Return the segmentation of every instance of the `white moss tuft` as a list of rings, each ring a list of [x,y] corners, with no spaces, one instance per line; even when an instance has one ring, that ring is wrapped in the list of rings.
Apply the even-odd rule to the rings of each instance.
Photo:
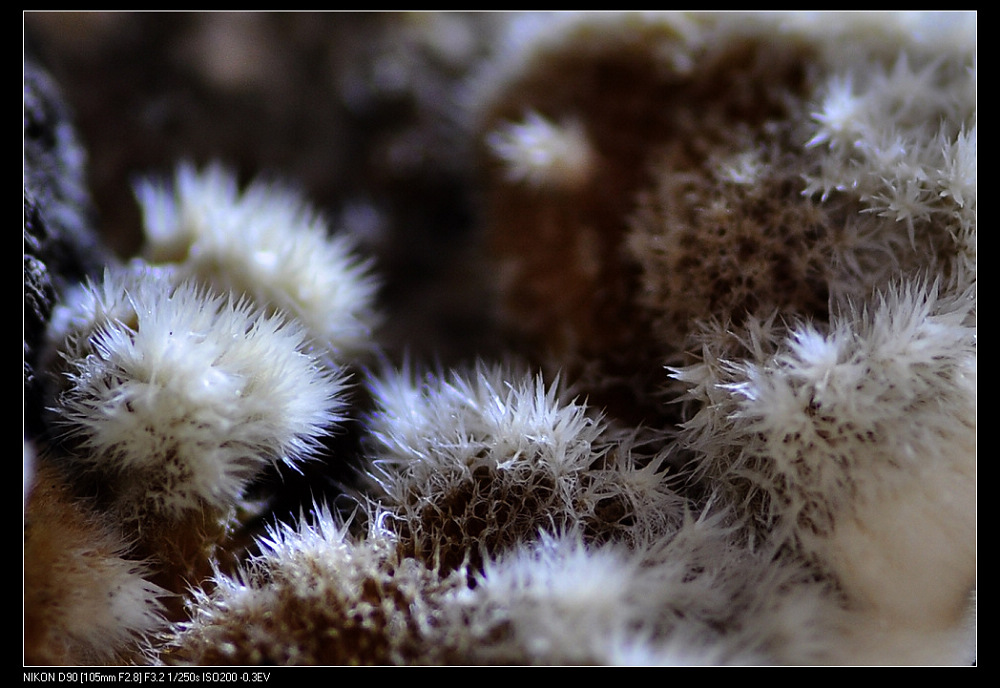
[[[165,280],[163,271],[135,266],[129,273],[106,272],[103,282],[87,286],[65,308],[72,312],[59,316],[60,323],[72,323],[65,329],[63,350],[67,368],[65,388],[57,401],[67,433],[78,440],[85,452],[75,460],[114,478],[118,501],[173,516],[204,503],[223,505],[238,497],[247,481],[269,463],[284,462],[293,466],[316,451],[320,438],[338,418],[343,380],[320,363],[306,348],[306,335],[298,325],[255,311],[248,302],[210,294],[203,287]]]
[[[557,383],[547,386],[540,377],[516,373],[504,367],[480,365],[471,376],[455,372],[444,378],[430,376],[418,383],[406,372],[386,376],[372,385],[378,408],[371,418],[372,456],[371,475],[379,485],[393,525],[405,547],[447,569],[480,562],[482,556],[498,554],[519,542],[537,539],[539,530],[574,527],[596,541],[624,540],[637,545],[670,530],[680,519],[684,502],[669,488],[662,457],[647,457],[632,435],[622,437],[579,402],[561,400]]]
[[[172,662],[200,664],[263,664],[296,665],[441,663],[444,659],[440,630],[444,596],[457,587],[464,587],[464,576],[441,577],[417,561],[398,558],[391,540],[370,532],[368,539],[354,540],[343,523],[325,507],[315,508],[311,518],[301,517],[297,527],[276,526],[261,543],[261,552],[233,576],[216,573],[210,592],[196,591],[190,607],[190,622],[180,623],[165,656]]]
[[[369,270],[369,264],[355,254],[355,245],[344,235],[331,235],[326,221],[291,188],[258,180],[240,193],[233,174],[215,165],[200,173],[191,165],[181,165],[172,186],[148,181],[139,183],[136,192],[144,213],[147,240],[144,253],[152,261],[177,263],[181,276],[193,277],[215,289],[251,299],[261,309],[284,312],[302,322],[316,344],[329,349],[340,364],[371,349],[373,330],[379,320],[373,306],[377,285]]]

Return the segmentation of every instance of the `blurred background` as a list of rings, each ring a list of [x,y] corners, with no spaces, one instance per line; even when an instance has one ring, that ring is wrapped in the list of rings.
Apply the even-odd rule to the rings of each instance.
[[[216,160],[236,170],[244,183],[262,175],[297,185],[336,231],[352,233],[364,253],[374,258],[383,283],[381,301],[388,318],[380,338],[390,359],[412,356],[447,364],[490,353],[496,345],[486,318],[488,294],[476,245],[475,157],[467,120],[467,88],[489,53],[506,15],[483,13],[171,13],[37,12],[24,12],[25,51],[49,70],[64,94],[87,156],[87,178],[97,212],[97,229],[119,258],[134,256],[141,244],[140,214],[131,189],[138,177],[169,177],[181,159],[203,165]]]

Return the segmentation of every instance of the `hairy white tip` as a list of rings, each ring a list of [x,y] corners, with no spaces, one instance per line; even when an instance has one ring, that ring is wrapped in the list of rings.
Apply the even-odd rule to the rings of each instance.
[[[338,417],[343,382],[307,350],[304,332],[291,322],[261,314],[245,302],[213,295],[192,284],[163,281],[161,272],[137,268],[126,274],[107,272],[101,284],[88,286],[74,302],[81,306],[76,318],[62,315],[61,322],[72,322],[64,349],[68,367],[68,385],[60,399],[69,433],[80,437],[89,454],[84,460],[121,479],[122,499],[175,514],[202,501],[219,504],[231,500],[264,465],[278,460],[292,464],[313,454],[319,438]]]

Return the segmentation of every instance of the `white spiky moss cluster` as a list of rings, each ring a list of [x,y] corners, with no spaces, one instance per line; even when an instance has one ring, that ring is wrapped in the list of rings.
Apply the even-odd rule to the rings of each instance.
[[[873,303],[836,314],[826,332],[809,325],[780,326],[774,321],[752,323],[740,344],[741,356],[728,357],[736,348],[717,335],[709,336],[702,363],[675,372],[702,406],[684,428],[682,439],[696,454],[695,465],[739,507],[746,524],[760,537],[787,544],[833,575],[856,608],[874,610],[884,624],[915,629],[952,628],[959,623],[975,580],[976,465],[976,329],[967,324],[973,298],[938,294],[937,287],[905,283],[892,286]]]
[[[124,271],[107,271],[100,284],[83,286],[60,307],[65,311],[56,317],[67,374],[58,400],[59,422],[80,447],[73,461],[106,477],[114,486],[114,500],[129,517],[153,513],[173,518],[204,505],[222,507],[239,498],[247,482],[271,462],[294,464],[311,456],[319,439],[339,417],[343,381],[309,352],[305,331],[295,323],[257,311],[247,301],[214,294],[167,271],[136,264]]]
[[[804,193],[820,195],[824,201],[835,195],[834,208],[845,199],[856,199],[862,210],[887,222],[868,221],[883,235],[880,240],[893,249],[905,269],[934,267],[960,291],[975,279],[977,188],[976,62],[974,52],[946,59],[940,55],[900,52],[894,63],[860,66],[831,75],[819,90],[814,108],[815,132],[806,145],[823,149],[814,169],[807,170]]]
[[[374,533],[359,542],[325,507],[315,509],[311,520],[303,516],[296,527],[278,526],[261,543],[262,551],[232,576],[216,574],[211,592],[197,591],[190,605],[191,621],[180,624],[163,659],[173,664],[264,664],[295,665],[440,663],[447,659],[440,629],[444,614],[443,597],[464,583],[465,577],[457,573],[442,577],[417,560],[399,557],[391,539]]]
[[[934,272],[962,292],[975,280],[976,146],[975,55],[967,50],[928,51],[925,45],[903,43],[894,56],[874,55],[873,38],[852,37],[865,59],[850,59],[815,35],[816,27],[797,21],[773,37],[775,44],[793,45],[806,36],[816,45],[817,53],[802,53],[815,75],[808,82],[785,84],[784,113],[759,125],[746,120],[727,122],[713,111],[732,102],[735,96],[722,90],[702,121],[663,149],[654,165],[656,184],[641,200],[628,245],[644,272],[642,300],[654,316],[656,334],[668,348],[683,349],[702,315],[739,322],[750,313],[762,317],[776,307],[786,314],[825,319],[827,296],[839,301],[864,297],[902,272]]]
[[[924,647],[932,661],[955,661],[954,633],[975,583],[975,447],[976,105],[975,15],[719,15],[638,14],[562,15],[553,21],[533,16],[511,26],[515,40],[478,100],[482,140],[503,163],[511,164],[495,142],[516,113],[540,112],[550,121],[577,121],[600,160],[589,181],[573,192],[513,183],[509,175],[490,177],[492,237],[499,253],[501,302],[518,337],[555,352],[564,367],[579,352],[592,368],[620,371],[620,341],[606,333],[639,332],[627,348],[636,366],[700,360],[675,374],[681,385],[645,390],[646,395],[687,396],[679,439],[692,453],[699,486],[733,508],[749,547],[773,547],[800,559],[843,592],[843,608],[864,631],[844,637],[843,650],[863,661],[878,661],[878,647],[885,661],[914,661]],[[580,238],[597,234],[604,250],[566,261]],[[637,342],[654,340],[656,361],[647,361]]]
[[[504,180],[531,203],[512,193],[492,210],[520,226],[549,298],[595,289],[622,302],[568,301],[560,316],[531,319],[573,343],[634,327],[633,340],[614,340],[615,353],[660,373],[666,357],[694,343],[702,348],[700,363],[674,371],[690,392],[681,440],[699,479],[680,487],[696,517],[680,523],[685,505],[664,480],[664,453],[649,452],[539,378],[491,368],[417,380],[405,372],[372,383],[378,407],[369,422],[372,488],[368,538],[356,539],[327,513],[274,532],[236,576],[221,573],[193,599],[190,623],[180,626],[165,661],[204,663],[933,663],[965,660],[962,616],[975,583],[975,116],[969,112],[968,50],[947,50],[934,59],[904,31],[874,26],[855,43],[842,23],[762,18],[602,17],[572,18],[514,71],[542,70],[532,87],[567,99],[580,113],[544,108],[513,93],[493,132],[494,153],[517,174]],[[536,110],[555,122],[582,122],[577,132],[602,156],[575,188],[549,184],[568,171],[555,156],[532,171],[529,153],[560,142],[549,123],[522,130],[508,124]],[[632,319],[635,296],[601,268],[630,229],[630,260],[646,270],[645,308],[670,327],[652,364],[620,341],[640,342],[647,334]],[[633,112],[648,129],[592,124],[591,113]],[[622,57],[629,79],[594,82],[592,68]],[[893,84],[928,83],[958,106],[934,106],[937,95],[892,90]],[[226,193],[243,202],[225,181],[191,193],[193,207]],[[591,332],[566,323],[576,310],[593,317]],[[653,200],[629,223],[642,187]],[[853,98],[858,111],[838,119],[838,102]],[[892,133],[896,110],[918,114]],[[950,121],[939,130],[925,121],[937,111]],[[605,217],[614,241],[593,229]],[[158,198],[174,212],[182,205],[165,193]]]
[[[846,610],[837,590],[805,567],[766,548],[756,552],[741,545],[723,512],[686,520],[673,534],[650,546],[634,549],[619,543],[591,544],[577,531],[554,536],[545,532],[485,562],[470,579],[462,569],[444,573],[400,552],[394,535],[375,526],[358,538],[323,506],[294,526],[277,526],[261,543],[261,552],[234,574],[216,574],[210,591],[198,590],[189,604],[190,620],[174,626],[161,660],[171,664],[484,664],[731,665],[786,663],[852,664],[937,658],[933,644],[912,645],[886,633],[877,621]]]
[[[69,291],[54,311],[43,360],[50,380],[46,395],[54,436],[47,462],[65,474],[78,494],[94,495],[86,507],[121,524],[124,541],[119,554],[141,584],[172,593],[164,599],[164,615],[172,621],[182,617],[182,594],[236,555],[231,537],[241,518],[250,519],[247,487],[269,467],[281,464],[294,469],[320,452],[323,439],[343,417],[346,376],[339,364],[371,346],[369,317],[374,288],[366,267],[351,254],[347,242],[327,239],[325,225],[293,193],[260,183],[240,197],[231,176],[213,167],[201,177],[188,167],[178,173],[180,201],[149,185],[143,192],[159,259],[180,261],[156,266],[137,258],[124,267],[107,268],[104,278]],[[88,633],[85,620],[50,614],[44,621],[50,636]],[[129,615],[151,615],[142,604],[125,598],[119,624],[129,630]],[[331,305],[323,314],[305,312],[287,299],[295,297],[315,306],[329,296]],[[261,290],[245,290],[239,286],[248,277],[266,282]],[[98,640],[106,635],[96,614],[89,630]],[[45,554],[36,547],[25,567],[37,567]],[[48,652],[44,633],[30,651]],[[114,648],[93,661],[115,661]],[[145,637],[150,629],[142,626],[134,634]]]
[[[150,261],[175,263],[182,277],[194,278],[216,290],[252,299],[260,308],[282,312],[304,324],[315,344],[327,348],[340,364],[371,350],[373,330],[379,320],[373,304],[377,286],[368,263],[356,256],[353,242],[345,235],[331,235],[326,221],[291,188],[258,180],[240,192],[235,175],[216,164],[199,173],[192,165],[180,165],[172,185],[147,181],[138,184],[136,191],[144,216],[146,235],[144,253]]]
[[[454,372],[446,378],[433,376],[415,382],[407,372],[392,374],[372,384],[378,408],[371,419],[372,475],[381,489],[390,527],[397,529],[402,545],[412,554],[449,570],[477,563],[485,556],[494,555],[522,541],[535,539],[541,529],[577,528],[594,540],[621,539],[637,545],[663,533],[680,520],[684,502],[667,486],[661,459],[634,456],[628,439],[615,440],[603,421],[589,414],[585,404],[560,399],[557,382],[547,387],[541,377],[518,374],[502,366],[481,365],[470,375]]]
[[[503,167],[487,169],[487,234],[498,268],[498,317],[537,362],[556,357],[555,366],[578,378],[598,379],[586,389],[592,401],[619,407],[618,416],[656,423],[670,413],[653,402],[663,385],[656,368],[685,350],[690,316],[728,308],[738,317],[757,300],[809,310],[825,308],[824,271],[810,240],[825,227],[810,207],[796,208],[800,191],[785,182],[802,182],[795,170],[785,171],[778,140],[792,136],[784,122],[809,82],[806,66],[816,53],[808,41],[776,30],[775,24],[759,17],[740,19],[719,15],[586,13],[513,22],[512,31],[517,54],[501,54],[497,73],[485,78],[475,111],[484,146],[498,152],[493,142],[526,112],[538,112],[551,122],[576,122],[594,161],[587,177],[575,187],[555,189],[512,182]],[[713,217],[698,217],[704,207],[714,212]],[[776,207],[783,216],[766,217]]]
[[[620,342],[601,340],[628,326],[596,327],[582,313],[621,313],[631,321],[648,319],[661,356],[680,357],[703,316],[739,321],[751,314],[762,317],[774,308],[806,317],[827,318],[827,299],[864,298],[903,271],[939,273],[960,291],[975,279],[976,77],[974,15],[930,17],[883,15],[611,13],[528,17],[512,22],[509,42],[476,98],[484,144],[509,168],[493,184],[497,205],[494,233],[501,252],[501,309],[518,335],[569,356],[574,350],[613,361]],[[575,121],[599,163],[573,195],[551,193],[542,203],[538,184],[519,196],[511,181],[514,133],[536,129],[510,126],[509,120],[528,112],[541,112],[548,121]],[[597,232],[602,249],[574,262],[575,271],[560,264],[571,247]],[[621,254],[642,269],[639,290],[614,265]],[[624,213],[611,205],[639,200]],[[607,304],[608,294],[621,294],[620,303]],[[519,203],[521,214],[505,211]],[[550,286],[558,274],[561,289]]]
[[[844,615],[832,590],[801,567],[737,547],[720,515],[688,520],[674,535],[652,547],[634,550],[618,543],[590,546],[579,532],[555,535],[545,533],[485,562],[471,580],[463,570],[441,572],[416,559],[400,555],[394,535],[374,527],[358,539],[323,506],[294,527],[278,526],[261,543],[261,552],[234,575],[216,574],[211,592],[198,591],[190,603],[191,621],[177,625],[162,660],[178,664],[415,664],[434,663],[485,664],[739,664],[781,661],[850,661],[830,648],[830,638],[845,635]]]

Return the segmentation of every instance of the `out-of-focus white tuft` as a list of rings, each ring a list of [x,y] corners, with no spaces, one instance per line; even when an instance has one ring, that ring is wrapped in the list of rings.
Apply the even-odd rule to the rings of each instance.
[[[473,587],[455,606],[464,605],[469,632],[475,637],[490,640],[476,645],[477,660],[491,663],[518,656],[539,664],[644,664],[673,665],[850,662],[850,658],[837,653],[835,638],[846,632],[844,611],[832,589],[800,564],[774,556],[773,550],[752,551],[739,543],[722,513],[688,519],[674,534],[649,547],[631,549],[615,544],[588,546],[579,531],[556,536],[543,533],[538,541],[520,546],[485,564]]]
[[[168,592],[148,581],[150,570],[145,562],[128,559],[130,545],[115,523],[104,514],[98,515],[73,496],[63,477],[49,465],[41,463],[35,476],[36,480],[27,507],[24,532],[24,603],[25,663],[33,664],[84,665],[133,661],[143,650],[143,641],[165,625],[161,601]]]
[[[481,642],[477,648],[481,661],[508,661],[512,657],[524,657],[529,663],[546,664],[608,663],[613,639],[632,639],[644,630],[636,614],[641,608],[636,597],[637,557],[623,548],[607,547],[589,552],[579,535],[558,537],[543,533],[538,543],[521,546],[494,561],[488,561],[474,588],[466,597],[468,621],[472,634],[495,638],[492,643]]]
[[[217,290],[251,298],[258,307],[270,311],[284,311],[304,324],[315,344],[329,350],[339,364],[371,349],[373,330],[379,320],[373,305],[377,288],[368,263],[355,253],[355,246],[346,235],[331,235],[325,219],[307,204],[297,192],[285,186],[258,180],[240,193],[233,174],[216,165],[199,173],[192,165],[180,165],[172,185],[145,181],[138,183],[136,193],[143,210],[146,230],[145,254],[152,261],[177,263],[181,276],[195,278]]]
[[[523,182],[535,187],[555,187],[574,188],[583,185],[591,176],[596,160],[596,156],[581,125],[571,120],[556,125],[536,112],[530,112],[525,115],[523,122],[508,122],[487,136],[485,140],[495,156],[504,163],[507,179],[512,182]]]

